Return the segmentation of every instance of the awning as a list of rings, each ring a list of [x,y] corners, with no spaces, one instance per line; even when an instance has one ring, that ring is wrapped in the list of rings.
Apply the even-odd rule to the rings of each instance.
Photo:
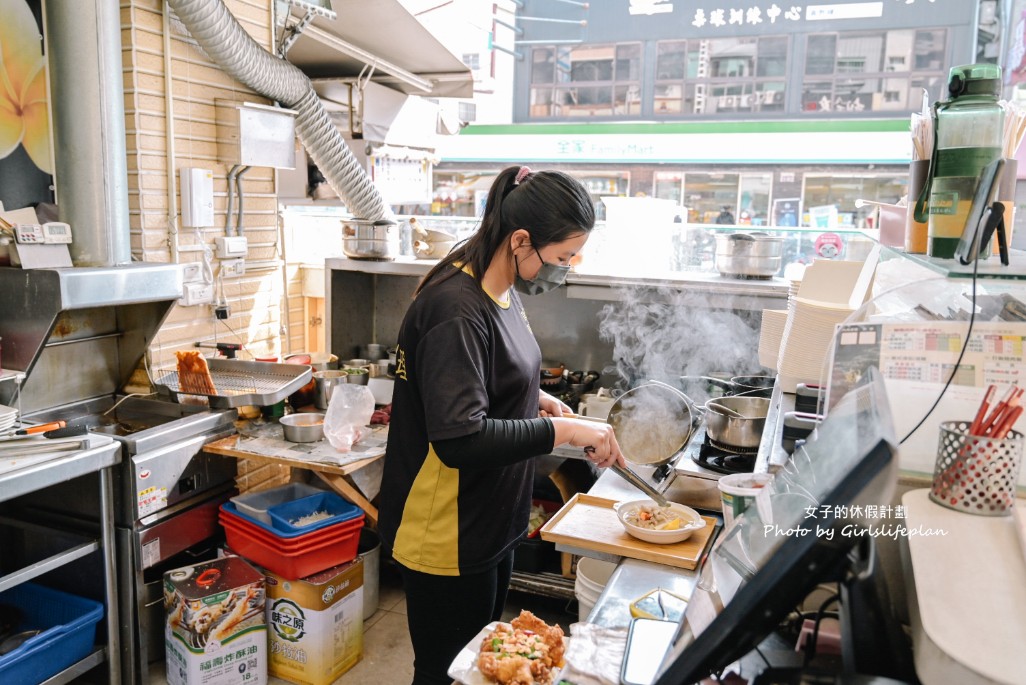
[[[450,97],[471,98],[473,94],[473,78],[471,70],[441,43],[397,0],[332,0],[332,6],[337,15],[333,21],[319,15],[307,25],[287,53],[287,60],[300,68],[311,78],[355,79],[369,65],[374,67],[372,81],[382,84],[408,94],[432,97]]]

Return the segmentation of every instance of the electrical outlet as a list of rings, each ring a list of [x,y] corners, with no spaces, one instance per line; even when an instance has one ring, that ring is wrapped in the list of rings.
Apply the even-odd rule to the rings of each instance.
[[[238,258],[240,259],[222,260],[221,263],[221,270],[224,277],[239,277],[244,275],[246,268],[244,259]]]
[[[183,297],[178,300],[178,303],[183,306],[191,306],[212,303],[214,298],[214,288],[213,284],[199,283],[189,283],[184,285]]]
[[[187,284],[189,283],[202,282],[203,278],[202,271],[202,266],[199,262],[184,264],[183,267],[183,283]]]

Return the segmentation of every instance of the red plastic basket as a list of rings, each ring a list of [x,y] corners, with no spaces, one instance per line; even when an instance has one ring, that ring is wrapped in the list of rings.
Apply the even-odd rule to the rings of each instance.
[[[280,540],[268,540],[237,524],[229,517],[222,516],[221,521],[225,530],[227,543],[232,550],[244,558],[289,580],[296,580],[353,560],[357,555],[360,533],[364,523],[363,517],[328,528],[332,534],[325,540],[310,543],[294,550],[284,549]]]
[[[293,552],[302,551],[320,543],[337,539],[339,531],[350,530],[345,526],[350,526],[356,522],[363,522],[365,516],[361,513],[358,517],[298,536],[288,537],[281,537],[265,527],[255,523],[247,517],[234,513],[223,505],[218,517],[223,527],[229,524],[248,533],[250,537],[260,540],[276,549]]]

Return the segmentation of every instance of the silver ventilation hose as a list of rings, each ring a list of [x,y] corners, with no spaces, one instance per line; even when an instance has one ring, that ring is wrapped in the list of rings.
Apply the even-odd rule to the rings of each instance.
[[[393,213],[349,148],[344,139],[320,101],[308,78],[300,69],[270,53],[253,40],[237,22],[221,0],[168,0],[168,4],[207,54],[225,73],[264,96],[297,111],[297,132],[300,140],[330,185],[356,217],[372,220],[393,220]]]

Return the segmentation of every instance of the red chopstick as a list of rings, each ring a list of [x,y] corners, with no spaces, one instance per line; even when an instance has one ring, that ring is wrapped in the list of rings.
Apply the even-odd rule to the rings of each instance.
[[[1018,405],[1013,408],[1002,421],[1000,425],[991,434],[998,439],[1006,439],[1011,431],[1016,421],[1024,410],[1024,406]]]
[[[989,385],[979,408],[969,429],[970,435],[978,435],[986,414],[996,390],[996,385]]]
[[[990,430],[997,424],[1001,415],[1006,411],[1008,403],[1017,395],[1017,387],[1013,384],[998,403],[994,407],[990,414],[985,418],[983,422],[978,428],[976,435],[989,435]]]

